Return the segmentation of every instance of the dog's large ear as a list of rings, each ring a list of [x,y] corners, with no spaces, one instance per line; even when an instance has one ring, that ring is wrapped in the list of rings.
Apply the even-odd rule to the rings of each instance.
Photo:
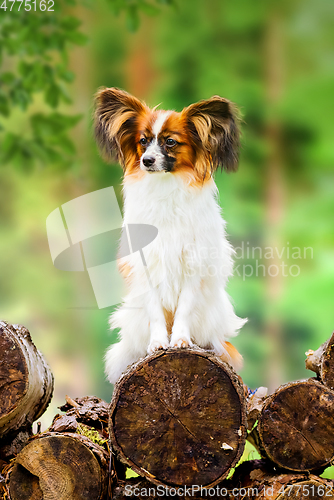
[[[212,170],[216,170],[219,166],[229,172],[237,170],[238,166],[239,141],[238,112],[236,106],[228,100],[218,96],[214,96],[207,100],[203,100],[184,109],[182,112],[185,116],[193,138],[194,144],[200,140],[203,146],[208,152],[211,157]]]
[[[146,105],[128,93],[117,88],[105,88],[98,91],[95,97],[95,136],[102,153],[106,160],[111,160],[116,157],[124,166],[124,159],[123,148],[126,147],[126,142],[130,140],[130,136],[134,133],[136,122],[139,115],[147,111]]]

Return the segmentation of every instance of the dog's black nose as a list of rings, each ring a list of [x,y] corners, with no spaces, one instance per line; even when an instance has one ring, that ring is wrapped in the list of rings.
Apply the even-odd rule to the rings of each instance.
[[[151,156],[148,156],[143,158],[143,163],[145,167],[149,167],[153,165],[155,162],[155,158]]]

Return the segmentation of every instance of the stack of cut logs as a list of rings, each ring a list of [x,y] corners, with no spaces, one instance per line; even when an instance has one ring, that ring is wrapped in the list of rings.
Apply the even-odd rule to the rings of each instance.
[[[316,351],[307,353],[306,366],[317,373],[317,378],[286,384],[268,397],[264,387],[251,394],[231,367],[210,353],[200,349],[174,349],[156,352],[130,367],[115,386],[111,405],[95,397],[73,398],[68,397],[47,431],[33,434],[31,425],[43,414],[51,399],[54,379],[41,353],[36,349],[26,328],[0,321],[0,499],[9,500],[104,500],[131,497],[141,499],[176,497],[279,500],[296,499],[334,499],[333,481],[319,477],[334,459],[334,336]],[[263,459],[247,461],[238,466],[247,438],[258,449]],[[126,467],[139,475],[126,480]]]

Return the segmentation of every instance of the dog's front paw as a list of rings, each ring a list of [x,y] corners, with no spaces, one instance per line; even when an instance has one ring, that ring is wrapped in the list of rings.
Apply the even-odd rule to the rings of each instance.
[[[193,345],[193,343],[189,340],[191,339],[184,338],[180,338],[171,343],[171,347],[178,348],[183,348],[192,347]]]
[[[184,348],[191,347],[194,345],[191,341],[189,332],[188,328],[184,327],[174,327],[172,331],[172,335],[170,345],[175,348]]]
[[[147,352],[148,354],[152,354],[156,351],[161,349],[165,350],[168,349],[169,345],[168,341],[152,340],[149,345],[147,349]]]

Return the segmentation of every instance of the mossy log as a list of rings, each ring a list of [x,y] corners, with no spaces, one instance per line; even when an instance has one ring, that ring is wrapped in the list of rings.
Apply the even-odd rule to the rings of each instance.
[[[265,399],[258,417],[258,423],[248,438],[258,449],[262,456],[273,461],[276,466],[294,471],[319,471],[329,465],[334,456],[334,392],[329,389],[319,382],[313,379],[291,383],[281,386],[276,392]]]
[[[246,423],[245,398],[243,384],[232,368],[212,354],[202,350],[188,349],[160,351],[143,359],[124,374],[115,387],[110,410],[110,423],[109,427],[111,444],[121,460],[139,474],[157,485],[200,485],[211,487],[225,478],[238,461],[243,451],[246,437]]]
[[[320,379],[325,385],[331,389],[334,389],[334,332],[330,339],[320,346],[316,351],[310,350],[306,353],[307,357],[305,362],[306,368],[316,373]]]
[[[92,396],[87,396],[73,399],[66,395],[66,403],[58,408],[66,414],[57,414],[54,418],[52,424],[48,430],[58,432],[77,432],[81,424],[93,430],[94,429],[100,436],[101,440],[108,440],[108,429],[109,407],[108,403],[98,397]]]
[[[74,433],[66,433],[46,432],[31,440],[17,456],[13,465],[8,473],[7,480],[7,489],[10,500],[105,500],[109,486],[108,468],[109,464],[109,455],[104,448],[87,437]]]
[[[241,466],[237,468],[234,477],[234,486],[231,490],[231,497],[235,500],[315,500],[334,499],[333,481],[316,476],[308,473],[303,473],[292,472],[288,473],[280,472],[274,469],[273,464],[263,460],[253,460],[255,461],[244,462]]]
[[[1,458],[8,459],[20,450],[31,434],[32,423],[44,413],[51,399],[53,390],[53,376],[45,360],[33,343],[29,331],[21,325],[13,325],[0,320],[0,431],[1,447],[0,454]]]

